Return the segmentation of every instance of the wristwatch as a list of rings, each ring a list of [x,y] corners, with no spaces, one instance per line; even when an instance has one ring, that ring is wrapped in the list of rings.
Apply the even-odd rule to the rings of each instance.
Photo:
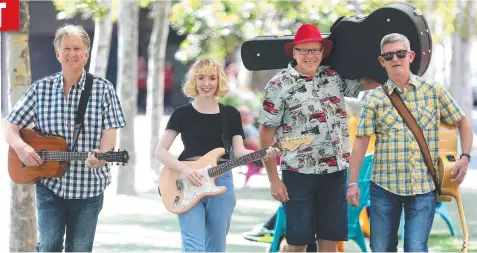
[[[460,160],[462,157],[462,156],[466,156],[468,159],[470,163],[471,158],[470,154],[466,153],[462,153],[460,156]]]

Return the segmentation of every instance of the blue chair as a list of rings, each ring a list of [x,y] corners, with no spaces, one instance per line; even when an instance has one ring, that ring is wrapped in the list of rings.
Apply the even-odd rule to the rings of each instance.
[[[370,205],[369,189],[369,185],[373,159],[373,154],[365,156],[361,169],[358,176],[358,184],[360,188],[360,203],[359,207],[355,207],[348,205],[348,239],[355,241],[363,252],[367,252],[366,241],[363,232],[359,223],[359,217],[362,209]],[[284,210],[283,205],[279,205],[277,212],[277,216],[274,231],[274,236],[270,247],[269,252],[278,252],[279,250],[280,244],[285,235],[286,225],[285,211]]]
[[[374,154],[370,154],[365,156],[362,166],[358,175],[358,185],[360,189],[360,202],[358,207],[354,207],[348,204],[348,238],[356,242],[362,251],[363,252],[367,252],[365,237],[360,225],[359,221],[359,217],[363,209],[370,206],[370,180]]]
[[[286,228],[286,221],[285,212],[282,204],[280,204],[277,211],[276,221],[275,223],[273,240],[272,241],[269,252],[278,252],[280,248],[280,244],[284,237]]]
[[[447,225],[450,231],[451,236],[455,238],[455,231],[451,220],[450,219],[447,208],[447,204],[444,202],[438,202],[436,206],[436,214],[440,215],[441,218],[443,218]],[[402,212],[400,220],[399,235],[400,240],[404,240],[404,225],[405,221],[404,216],[404,212]]]

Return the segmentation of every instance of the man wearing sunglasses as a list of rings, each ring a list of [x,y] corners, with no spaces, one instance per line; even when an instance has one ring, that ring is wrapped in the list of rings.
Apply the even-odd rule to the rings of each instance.
[[[328,56],[332,48],[332,41],[323,38],[318,28],[310,24],[304,24],[298,29],[293,42],[286,44],[285,51],[289,57],[294,59],[288,67],[273,77],[266,86],[263,106],[259,116],[260,128],[260,143],[263,147],[273,144],[275,134],[278,139],[307,135],[314,137],[309,145],[301,145],[296,151],[285,151],[281,156],[282,179],[279,178],[275,160],[270,158],[265,164],[271,186],[271,194],[277,200],[283,203],[286,215],[286,237],[288,245],[282,250],[286,252],[299,252],[304,250],[306,246],[315,243],[318,235],[319,250],[329,252],[337,251],[336,241],[346,241],[348,237],[347,225],[346,176],[350,152],[349,148],[348,119],[344,100],[345,96],[356,97],[360,90],[374,88],[380,84],[370,79],[360,80],[346,80],[330,67],[320,65],[323,58]]]
[[[418,143],[402,118],[385,93],[384,89],[380,87],[370,92],[365,101],[359,122],[351,156],[347,197],[349,204],[358,206],[360,193],[356,184],[358,175],[368,144],[370,136],[375,135],[376,139],[373,168],[370,186],[370,220],[371,230],[370,247],[373,252],[396,252],[398,243],[398,231],[402,209],[404,209],[405,224],[404,231],[404,252],[428,252],[427,242],[433,222],[436,206],[436,195],[435,186],[422,157]],[[470,158],[473,135],[471,122],[445,88],[436,82],[427,81],[410,73],[410,66],[415,56],[415,52],[411,51],[409,39],[400,34],[395,33],[384,36],[381,42],[381,54],[378,59],[387,72],[389,78],[385,85],[390,93],[397,92],[416,120],[423,133],[434,164],[437,164],[439,138],[438,133],[440,121],[458,127],[461,139],[462,156],[454,168],[452,181],[460,184],[464,178]]]

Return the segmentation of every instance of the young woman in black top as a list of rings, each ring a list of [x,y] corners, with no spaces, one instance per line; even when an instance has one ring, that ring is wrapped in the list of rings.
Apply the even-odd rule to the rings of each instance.
[[[170,118],[165,131],[156,149],[156,155],[159,161],[165,166],[179,171],[194,185],[201,185],[202,179],[202,174],[180,162],[186,160],[196,160],[210,151],[218,147],[224,147],[221,137],[222,130],[219,104],[215,97],[222,97],[228,93],[227,80],[221,67],[214,59],[205,57],[198,60],[194,63],[187,74],[183,90],[185,95],[195,99],[192,103],[177,108],[173,113]],[[188,252],[224,252],[226,245],[226,237],[230,224],[231,216],[236,202],[233,183],[232,172],[228,171],[216,179],[216,185],[226,186],[227,190],[223,195],[204,198],[189,211],[178,215],[181,230],[183,251]],[[225,111],[228,121],[228,135],[231,141],[234,156],[239,157],[253,152],[245,149],[243,141],[244,137],[240,115],[237,109],[231,106],[227,106]],[[168,151],[178,134],[181,134],[184,150],[178,159]],[[267,152],[267,158],[273,158],[278,155],[279,149],[269,148]],[[226,154],[223,159],[229,159]]]

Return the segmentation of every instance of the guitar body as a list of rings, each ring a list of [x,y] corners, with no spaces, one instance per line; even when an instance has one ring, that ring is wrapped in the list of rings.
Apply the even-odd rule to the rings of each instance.
[[[460,189],[460,185],[453,183],[449,180],[453,178],[451,173],[455,164],[457,161],[457,128],[441,123],[439,130],[439,151],[438,168],[439,180],[441,187],[441,195],[438,195],[438,202],[450,202],[454,197],[458,208],[464,238],[462,247],[460,252],[467,252],[468,244],[468,232]]]
[[[24,165],[12,147],[9,147],[8,158],[8,168],[11,179],[18,184],[33,184],[43,177],[60,177],[64,175],[66,171],[68,163],[67,162],[49,161],[39,166],[32,167]],[[54,136],[43,136],[31,129],[20,129],[20,137],[37,152],[41,150],[56,151],[67,151],[67,144],[65,138]]]
[[[204,180],[204,184],[200,187],[196,187],[189,183],[189,181],[183,178],[181,174],[175,170],[165,167],[161,171],[159,179],[159,191],[163,203],[167,210],[173,213],[178,214],[184,213],[188,211],[202,199],[208,196],[214,196],[222,194],[226,191],[226,186],[215,186],[215,178],[209,177],[207,170],[203,170]],[[192,161],[182,162],[191,168],[200,170],[210,165],[215,166],[220,157],[225,154],[225,150],[222,148],[216,148],[205,155],[196,161]],[[181,190],[177,185],[177,182],[183,182]]]
[[[438,171],[439,179],[442,191],[442,195],[438,196],[438,201],[449,202],[454,198],[459,194],[459,185],[449,182],[452,177],[451,172],[457,160],[457,131],[456,127],[451,126],[441,123],[439,130],[439,150]]]
[[[388,78],[385,71],[377,61],[380,54],[380,41],[386,35],[392,33],[399,33],[405,35],[411,43],[411,50],[416,51],[416,56],[411,66],[411,71],[415,74],[420,76],[425,73],[429,65],[432,51],[432,39],[427,22],[418,9],[411,5],[404,3],[392,3],[373,12],[365,18],[353,17],[338,19],[332,27],[330,34],[323,34],[323,38],[330,39],[333,43],[333,49],[329,57],[325,58],[321,65],[331,66],[343,77],[349,79],[356,79],[364,77],[370,77],[383,84]],[[259,36],[243,43],[241,50],[242,59],[246,68],[252,71],[261,70],[286,68],[288,64],[292,59],[285,55],[284,47],[285,43],[293,41],[294,35],[285,36]]]

